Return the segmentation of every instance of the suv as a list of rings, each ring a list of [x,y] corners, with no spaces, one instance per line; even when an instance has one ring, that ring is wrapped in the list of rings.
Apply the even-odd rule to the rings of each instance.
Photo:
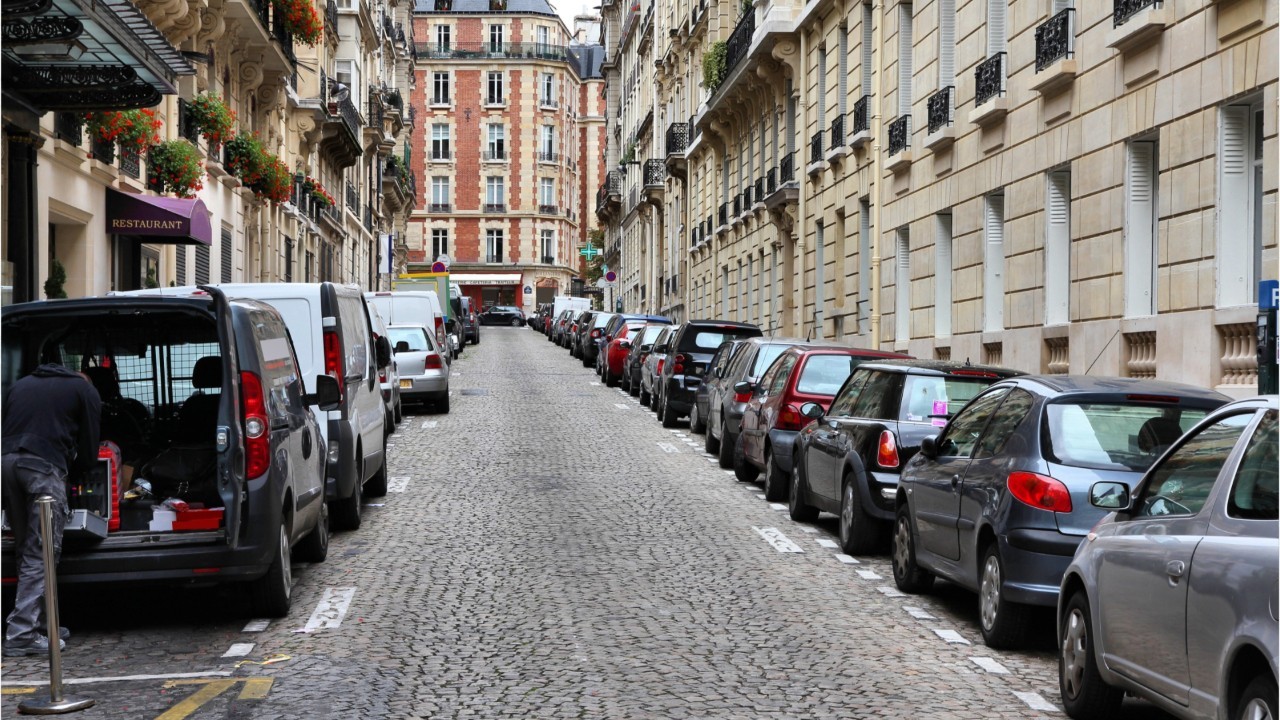
[[[718,347],[725,341],[749,337],[759,337],[763,334],[755,324],[714,320],[710,321],[691,321],[681,326],[664,347],[655,346],[652,352],[670,354],[671,361],[664,364],[658,383],[657,397],[662,401],[657,410],[657,414],[664,428],[673,428],[679,418],[689,415],[693,406],[696,391],[702,380],[707,364]]]
[[[228,298],[215,287],[180,296],[112,297],[26,303],[3,308],[3,389],[43,362],[57,362],[90,376],[102,397],[101,469],[69,480],[70,504],[81,521],[68,528],[57,576],[64,583],[216,580],[247,581],[255,615],[286,616],[291,604],[290,555],[317,563],[327,556],[329,523],[324,494],[325,450],[311,404],[326,412],[339,407],[338,381],[323,374],[312,379],[315,395],[304,394],[302,368],[281,315],[267,303]],[[16,570],[12,536],[1,542],[6,570]],[[183,500],[188,507],[181,511],[160,506],[167,499]]]

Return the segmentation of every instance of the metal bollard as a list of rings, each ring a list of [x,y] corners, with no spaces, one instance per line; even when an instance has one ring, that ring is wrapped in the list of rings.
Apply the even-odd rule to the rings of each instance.
[[[58,634],[59,624],[56,579],[56,562],[51,523],[54,498],[43,495],[35,501],[39,508],[45,584],[44,592],[46,625],[49,643],[50,681],[48,694],[37,695],[20,703],[18,707],[19,714],[43,715],[62,714],[82,710],[94,705],[95,700],[87,698],[64,697],[62,691],[61,649]]]

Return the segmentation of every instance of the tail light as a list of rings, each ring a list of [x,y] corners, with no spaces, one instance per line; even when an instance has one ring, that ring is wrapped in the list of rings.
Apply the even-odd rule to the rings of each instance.
[[[437,369],[435,370],[443,369],[443,362],[441,356],[435,353],[427,354],[425,361],[425,368],[428,369]]]
[[[738,403],[746,403],[750,401],[752,396],[752,392],[746,392],[742,393],[734,393],[734,401]]]
[[[657,374],[661,375],[663,373],[663,369],[665,364],[665,358],[661,358],[657,363]]]
[[[384,383],[387,381],[385,368],[384,369],[379,370],[379,382]]]
[[[259,477],[267,472],[270,462],[268,423],[262,386],[259,376],[249,371],[241,371],[241,385],[243,408],[243,429],[245,436],[245,476],[250,479]]]
[[[775,429],[784,430],[792,430],[797,431],[803,428],[808,421],[808,419],[801,415],[798,408],[793,403],[787,403],[781,410],[775,423]]]
[[[1020,501],[1032,507],[1053,512],[1072,512],[1072,503],[1069,490],[1062,482],[1051,477],[1035,473],[1018,471],[1011,473],[1007,480],[1007,486],[1012,495]]]
[[[121,459],[118,449],[111,443],[104,443],[99,446],[98,455],[99,461],[106,459],[109,477],[108,481],[110,496],[110,517],[108,521],[108,532],[114,532],[119,530],[121,521],[120,512],[120,502],[122,491],[120,487]]]
[[[673,374],[681,374],[685,371],[685,367],[684,363],[688,360],[687,356],[683,354],[678,354],[674,357]]]
[[[891,431],[883,430],[880,435],[877,450],[877,464],[883,468],[897,468],[900,463],[895,437]]]
[[[600,331],[599,329],[595,329],[591,331],[591,337],[594,338],[599,338],[600,336]]]
[[[325,373],[335,378],[338,382],[340,399],[345,396],[345,383],[341,368],[341,344],[337,331],[324,331],[323,337]]]

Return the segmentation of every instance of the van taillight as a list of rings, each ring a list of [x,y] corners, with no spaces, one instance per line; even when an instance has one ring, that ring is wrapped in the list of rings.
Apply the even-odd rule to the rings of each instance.
[[[443,369],[443,365],[442,358],[437,353],[430,353],[425,360],[425,369]]]
[[[1035,473],[1020,471],[1011,473],[1007,479],[1007,486],[1011,494],[1020,501],[1032,507],[1053,512],[1063,512],[1068,513],[1072,511],[1072,503],[1069,490],[1062,482],[1051,477]]]
[[[877,464],[883,468],[897,468],[900,462],[899,455],[896,446],[896,441],[894,435],[889,431],[885,430],[881,432],[877,449]]]
[[[245,436],[245,477],[251,479],[259,477],[266,473],[270,462],[269,439],[269,423],[266,412],[262,384],[257,374],[247,371],[241,371],[241,385],[243,408],[243,429]]]
[[[788,403],[781,410],[775,425],[775,429],[782,430],[791,430],[796,431],[801,430],[809,420],[802,415],[794,404]]]
[[[385,383],[387,379],[386,377],[386,373],[385,369],[381,369],[383,370],[379,370],[379,383]]]
[[[340,398],[344,397],[345,389],[345,384],[341,369],[341,343],[337,332],[330,330],[323,333],[325,373],[333,377],[338,381]]]
[[[681,374],[685,371],[684,363],[689,359],[683,354],[677,354],[674,359],[673,374]]]

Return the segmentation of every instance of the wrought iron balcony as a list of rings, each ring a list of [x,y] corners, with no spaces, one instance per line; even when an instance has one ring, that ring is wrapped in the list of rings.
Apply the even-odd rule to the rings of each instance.
[[[794,157],[795,153],[789,153],[782,158],[780,165],[780,171],[779,180],[780,184],[784,185],[795,181]]]
[[[897,118],[890,123],[888,127],[888,152],[890,156],[896,155],[908,149],[910,144],[910,115],[904,115]]]
[[[687,148],[689,143],[689,124],[684,122],[673,122],[669,126],[666,132],[666,154],[669,156],[683,154]]]
[[[819,131],[811,137],[810,148],[810,164],[818,163],[823,161],[823,132]]]
[[[511,43],[494,43],[482,42],[461,42],[442,45],[435,43],[415,43],[415,49],[418,57],[426,59],[526,59],[569,61],[570,57],[567,46],[533,42]]]
[[[777,190],[777,176],[778,172],[776,167],[768,169],[766,176],[766,190],[768,194],[771,194]]]
[[[845,116],[841,114],[833,118],[830,128],[830,141],[829,148],[833,150],[845,145]]]
[[[1113,0],[1113,27],[1118,27],[1122,25],[1143,9],[1150,7],[1162,7],[1162,0]]]
[[[428,207],[428,211],[434,213],[447,213],[451,212],[451,204],[447,203],[431,203]]]
[[[729,219],[729,203],[723,203],[719,206],[718,213],[719,226],[724,226],[728,225]]]
[[[83,119],[80,114],[69,112],[58,112],[55,116],[55,133],[57,138],[74,146],[80,146],[83,141]]]
[[[335,103],[331,101],[330,106],[336,105],[336,115],[341,121],[354,143],[359,147],[363,123],[358,110],[349,97]]]
[[[869,110],[870,95],[863,95],[854,103],[853,110],[853,133],[856,134],[869,131]]]
[[[979,106],[996,97],[1002,96],[1005,92],[1005,59],[1006,53],[1000,52],[992,55],[977,65],[975,69],[975,107]]]
[[[766,185],[764,176],[760,176],[755,182],[753,193],[753,197],[757,203],[763,202],[765,195],[765,189]]]
[[[554,204],[539,204],[539,214],[557,215],[559,211],[558,206]]]
[[[732,216],[736,217],[742,213],[742,199],[741,194],[735,194],[732,199]]]
[[[558,152],[543,150],[538,152],[538,161],[544,163],[558,163],[561,157]]]
[[[954,86],[947,86],[930,96],[927,101],[928,132],[932,134],[952,124],[954,105],[953,99]]]
[[[556,264],[556,260],[554,255],[542,255],[541,258],[541,263],[545,265],[552,265]]]
[[[1040,72],[1059,60],[1074,58],[1074,8],[1066,8],[1053,16],[1035,29],[1036,51],[1036,71]]]
[[[659,159],[647,159],[644,165],[644,183],[646,187],[662,186],[665,182],[666,176],[666,169],[663,160]]]
[[[486,203],[484,206],[484,212],[489,213],[506,213],[506,207],[505,203]]]
[[[499,147],[497,148],[489,149],[482,151],[482,160],[485,162],[489,162],[504,161],[508,159],[504,148]]]
[[[132,178],[139,179],[141,174],[140,157],[138,150],[122,149],[119,156],[119,167],[122,173]]]
[[[359,194],[353,182],[347,181],[345,185],[346,195],[346,207],[354,212],[358,212],[360,204],[359,198]]]
[[[737,65],[748,53],[755,28],[755,15],[753,9],[748,8],[746,12],[733,31],[726,43],[726,51],[724,77],[728,77]]]
[[[338,24],[338,6],[336,0],[329,0],[326,2],[325,15],[326,24],[336,33]]]

